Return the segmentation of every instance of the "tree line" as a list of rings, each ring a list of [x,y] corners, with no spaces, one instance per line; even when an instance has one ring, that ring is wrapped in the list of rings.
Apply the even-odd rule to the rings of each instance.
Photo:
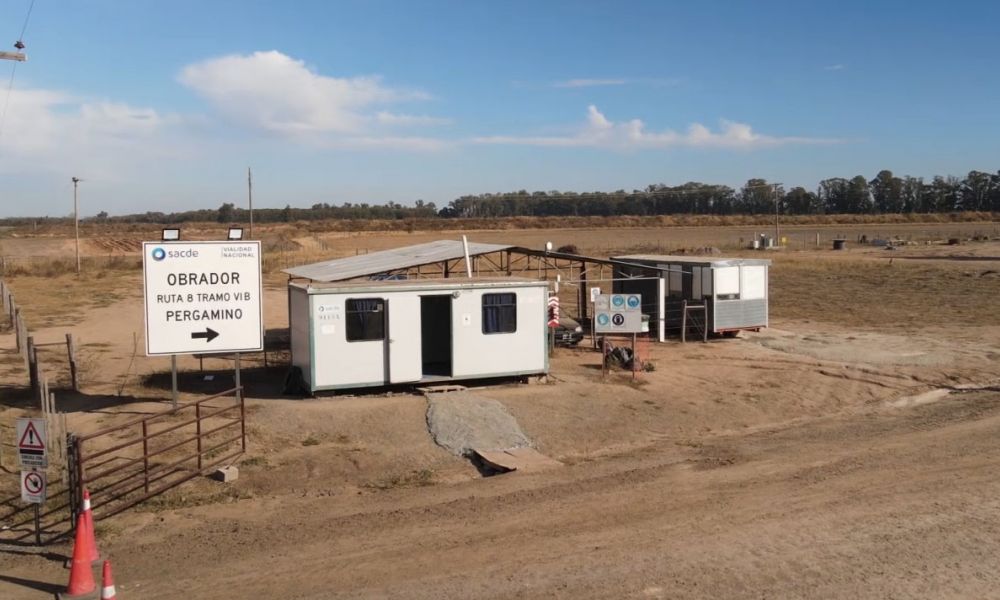
[[[1000,174],[972,170],[963,178],[937,175],[930,180],[908,176],[898,177],[888,170],[883,170],[870,180],[861,175],[849,179],[837,177],[820,181],[815,191],[796,186],[786,190],[783,185],[756,178],[748,180],[741,188],[693,182],[675,186],[653,184],[642,190],[605,192],[520,191],[461,196],[440,209],[434,203],[417,200],[412,207],[393,202],[385,204],[344,203],[340,206],[319,202],[308,208],[262,208],[254,210],[254,222],[271,223],[319,220],[387,220],[576,216],[742,215],[781,214],[787,215],[947,213],[968,211],[1000,212]],[[192,222],[245,223],[249,221],[249,210],[225,202],[219,208],[167,213],[158,211],[110,217],[105,211],[83,220],[94,223],[125,223],[176,224]],[[46,223],[65,223],[67,218],[0,218],[0,223],[12,226]]]
[[[457,199],[438,212],[441,217],[495,218],[517,216],[629,216],[690,214],[695,215],[752,215],[780,213],[785,215],[943,213],[969,211],[1000,212],[1000,171],[994,174],[973,170],[964,178],[937,176],[928,181],[918,177],[899,177],[884,169],[870,180],[861,175],[849,179],[836,177],[821,181],[814,192],[798,186],[788,189],[762,179],[750,179],[738,190],[727,186],[690,182],[679,186],[651,185],[643,190],[585,193],[563,192],[528,192],[524,190],[509,193],[469,195]]]

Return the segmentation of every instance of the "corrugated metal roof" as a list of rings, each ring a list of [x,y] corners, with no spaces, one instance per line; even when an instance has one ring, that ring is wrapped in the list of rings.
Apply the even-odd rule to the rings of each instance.
[[[648,264],[688,264],[706,266],[716,266],[720,267],[746,265],[770,265],[772,260],[753,258],[722,258],[710,256],[675,255],[628,255],[612,257],[612,260]]]
[[[289,286],[313,293],[375,291],[438,290],[457,290],[479,288],[548,287],[549,283],[542,280],[512,277],[500,277],[492,278],[482,277],[466,278],[464,273],[451,278],[436,278],[401,280],[333,282],[290,282]]]
[[[437,241],[326,261],[285,269],[284,272],[295,277],[300,277],[322,282],[341,281],[450,260],[464,258],[463,242],[455,240],[441,240]],[[468,242],[469,254],[474,256],[506,250],[514,246]]]

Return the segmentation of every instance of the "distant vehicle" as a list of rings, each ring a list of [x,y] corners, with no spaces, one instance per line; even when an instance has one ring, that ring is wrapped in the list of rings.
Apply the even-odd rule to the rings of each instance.
[[[581,325],[573,319],[565,316],[560,316],[558,327],[554,327],[555,341],[557,345],[569,347],[575,346],[583,339],[584,335]]]

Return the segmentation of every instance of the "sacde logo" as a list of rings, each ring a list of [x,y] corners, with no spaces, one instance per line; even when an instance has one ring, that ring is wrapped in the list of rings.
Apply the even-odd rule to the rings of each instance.
[[[164,260],[167,258],[177,259],[190,258],[197,258],[200,253],[196,250],[191,248],[184,250],[166,250],[161,247],[157,247],[152,250],[151,255],[154,260],[159,262]]]

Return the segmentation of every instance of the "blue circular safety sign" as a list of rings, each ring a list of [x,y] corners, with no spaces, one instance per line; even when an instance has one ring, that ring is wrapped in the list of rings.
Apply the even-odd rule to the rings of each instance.
[[[606,313],[602,313],[597,315],[597,323],[602,326],[608,325],[609,321],[609,317]]]
[[[640,297],[636,295],[630,295],[627,299],[627,305],[631,308],[635,308],[639,307],[640,303]]]
[[[613,295],[612,298],[612,304],[616,307],[621,307],[624,303],[625,302],[624,298],[620,295]]]

